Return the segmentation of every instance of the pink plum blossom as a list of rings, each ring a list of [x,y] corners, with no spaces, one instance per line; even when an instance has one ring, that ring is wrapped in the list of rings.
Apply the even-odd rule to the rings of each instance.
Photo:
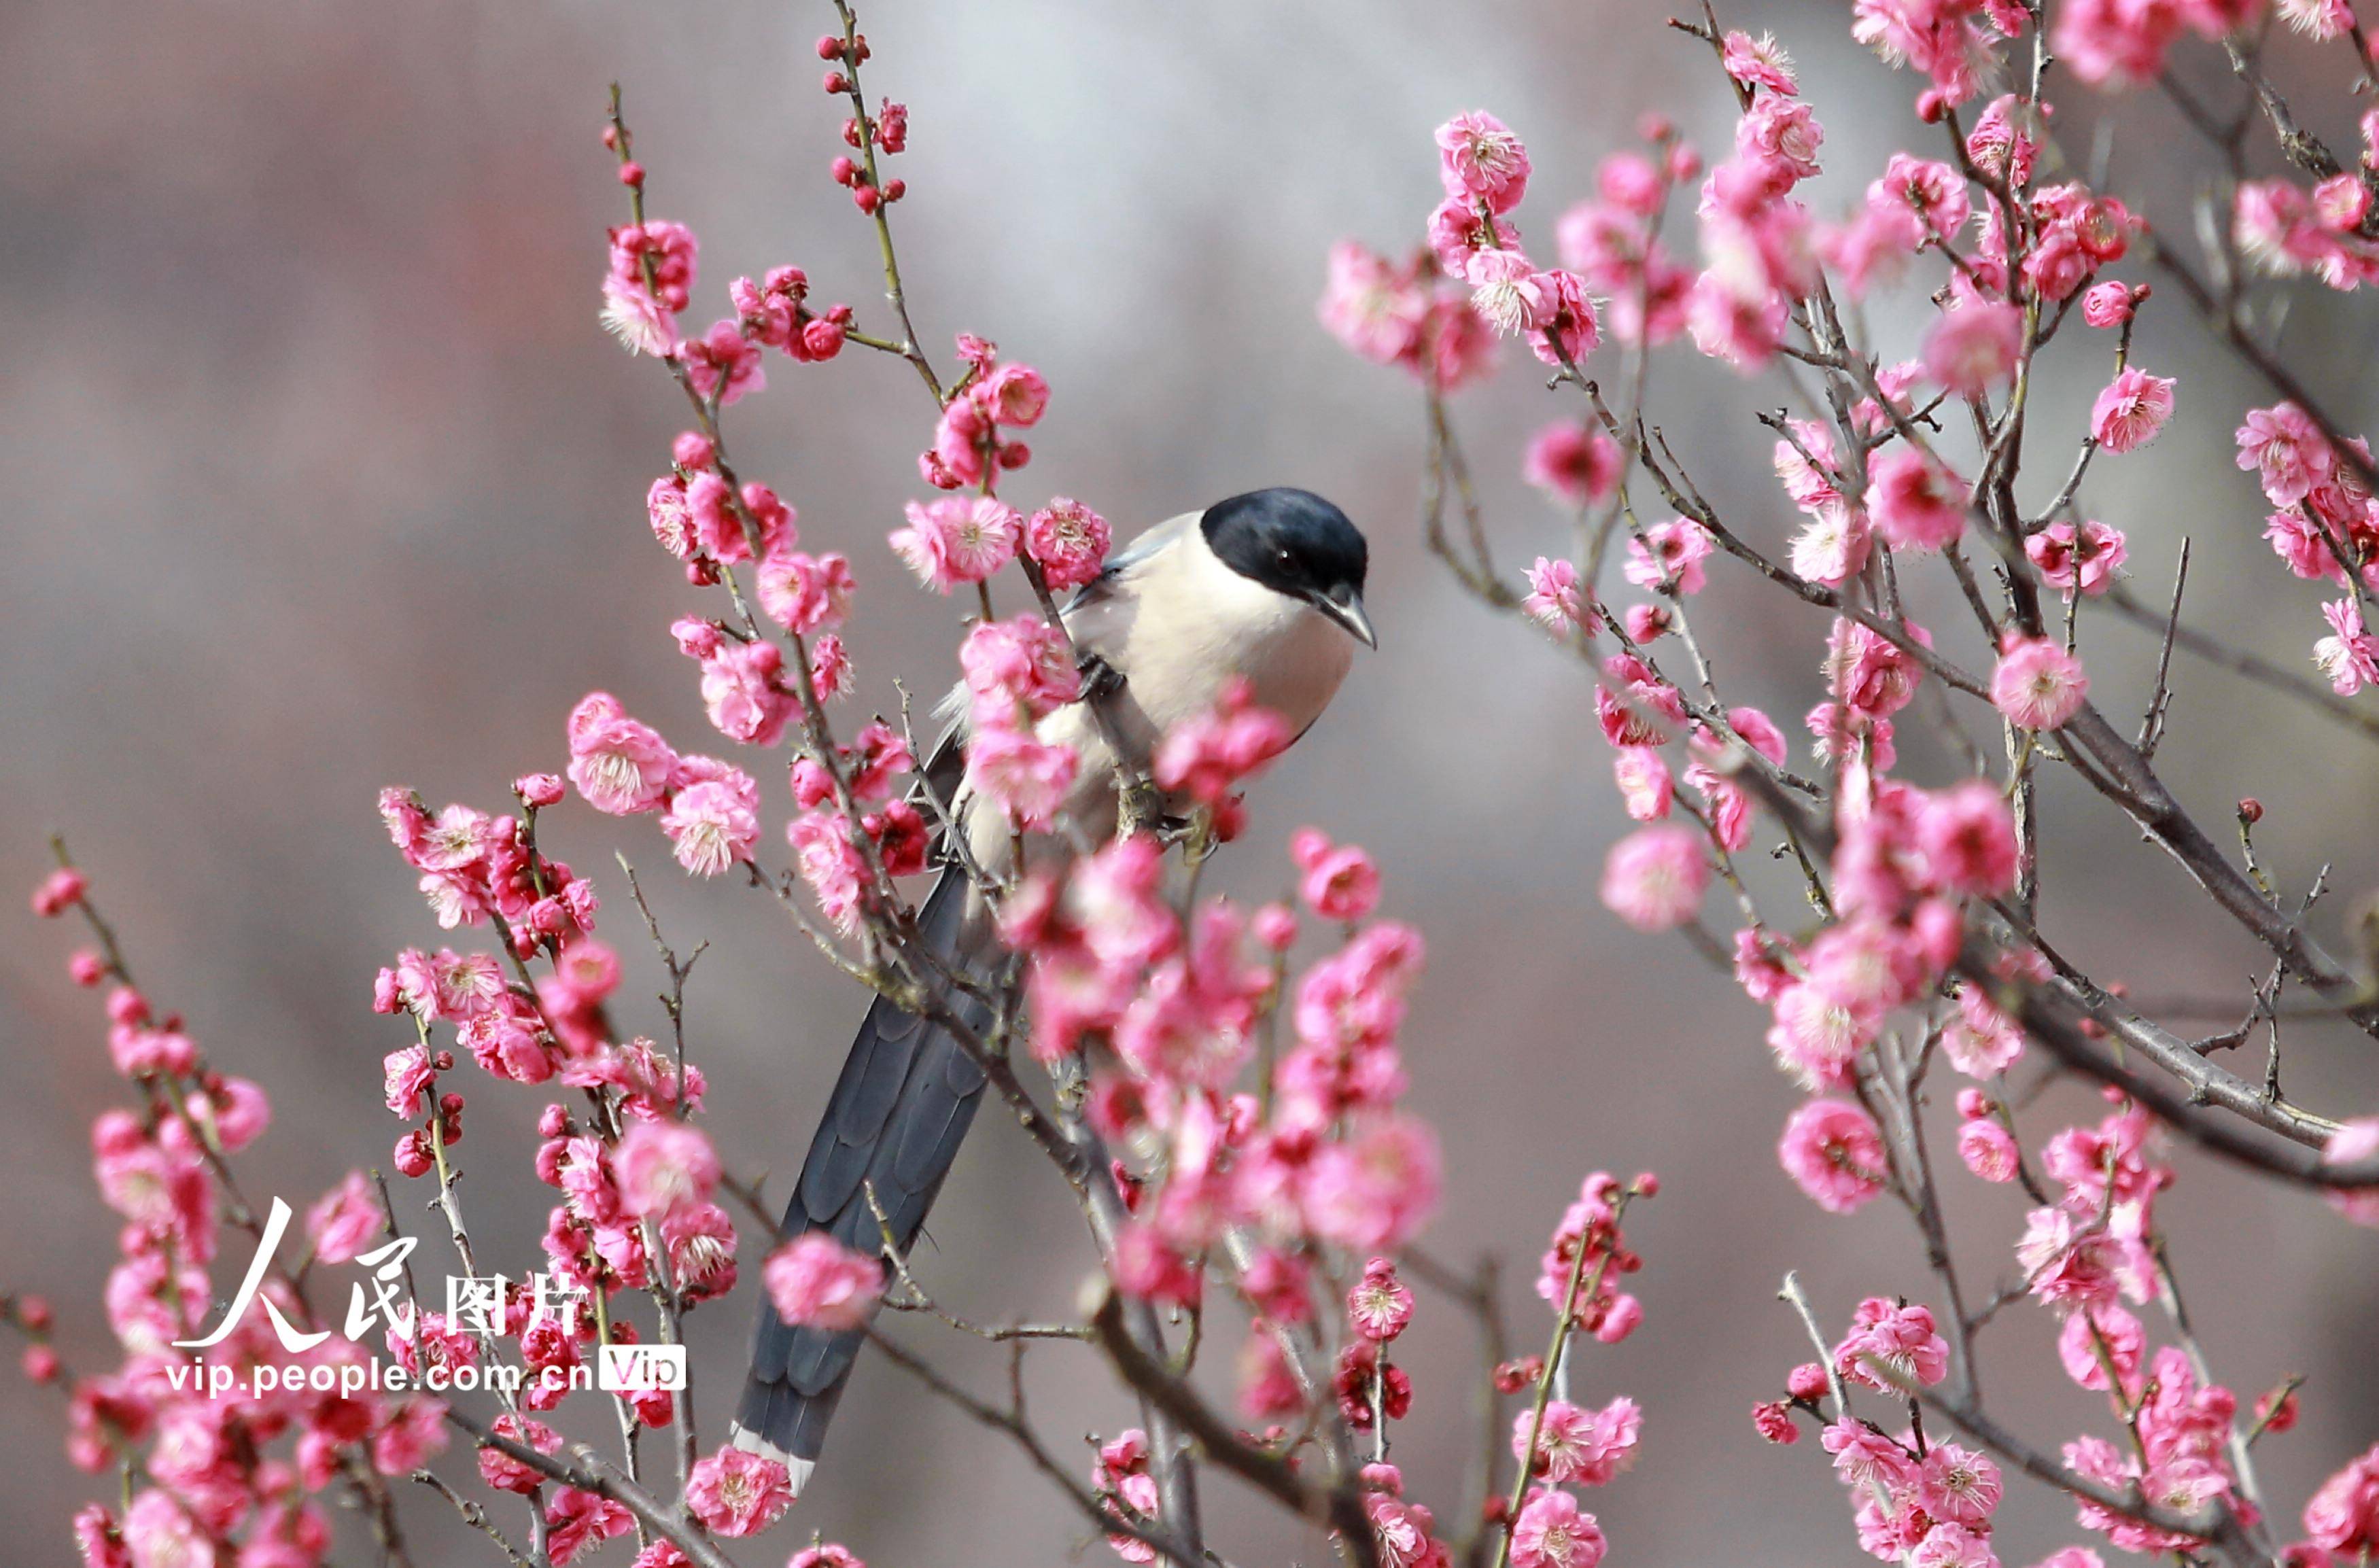
[[[2107,451],[2119,453],[2131,452],[2153,440],[2174,410],[2173,379],[2156,377],[2133,368],[2123,370],[2098,396],[2092,408],[2091,434]]]
[[[2051,640],[2011,635],[1994,669],[1991,682],[1991,701],[2009,723],[2029,730],[2056,730],[2078,713],[2086,696],[2090,683],[2079,659]]]
[[[1630,924],[1644,931],[1664,930],[1681,923],[1697,912],[1708,879],[1709,867],[1698,832],[1682,826],[1660,826],[1643,828],[1614,844],[1606,861],[1601,885],[1602,902]]]
[[[741,1448],[727,1447],[697,1460],[687,1476],[684,1490],[686,1509],[713,1533],[733,1538],[758,1533],[779,1517],[794,1500],[786,1465]]]
[[[1780,1155],[1786,1172],[1812,1200],[1832,1213],[1853,1212],[1881,1192],[1888,1164],[1880,1134],[1872,1119],[1858,1106],[1846,1101],[1821,1098],[1808,1102],[1792,1115],[1780,1143]]]
[[[876,1259],[851,1250],[822,1232],[809,1231],[772,1251],[763,1266],[763,1283],[772,1305],[786,1322],[833,1331],[855,1330],[867,1321],[883,1288],[884,1268]]]

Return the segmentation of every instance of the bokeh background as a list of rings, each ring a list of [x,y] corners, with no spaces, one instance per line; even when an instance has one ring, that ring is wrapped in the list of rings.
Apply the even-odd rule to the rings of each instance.
[[[66,830],[159,1004],[182,1010],[218,1065],[270,1083],[278,1118],[248,1167],[298,1206],[392,1141],[377,1064],[403,1031],[367,1008],[375,967],[435,933],[372,814],[382,783],[496,806],[515,773],[559,765],[566,707],[599,686],[690,747],[706,727],[667,622],[694,600],[646,532],[639,498],[683,416],[675,391],[596,329],[603,232],[623,205],[597,134],[606,82],[623,79],[657,212],[695,223],[704,241],[699,311],[722,309],[725,280],[788,260],[881,324],[872,235],[826,175],[840,112],[816,90],[823,6],[424,1],[396,6],[28,0],[0,11],[0,886],[29,887]],[[1371,846],[1432,954],[1407,1040],[1416,1101],[1446,1132],[1447,1200],[1427,1246],[1454,1261],[1500,1251],[1516,1335],[1540,1340],[1533,1255],[1586,1170],[1659,1168],[1666,1189],[1641,1212],[1643,1331],[1578,1362],[1580,1395],[1634,1394],[1649,1412],[1640,1466],[1593,1499],[1623,1563],[1856,1561],[1848,1514],[1815,1446],[1766,1448],[1745,1417],[1807,1350],[1774,1290],[1797,1267],[1833,1324],[1864,1292],[1926,1288],[1914,1236],[1887,1205],[1832,1221],[1784,1182],[1770,1151],[1795,1092],[1766,1062],[1759,1015],[1675,943],[1629,934],[1592,897],[1603,849],[1621,827],[1586,683],[1534,636],[1467,603],[1417,545],[1420,410],[1412,386],[1339,350],[1311,315],[1331,240],[1407,247],[1435,198],[1431,129],[1452,111],[1489,105],[1528,137],[1539,170],[1522,225],[1538,241],[1648,108],[1723,153],[1733,113],[1708,57],[1640,3],[1124,4],[880,5],[871,85],[914,108],[899,225],[918,324],[938,354],[964,328],[1041,367],[1057,393],[1015,498],[1084,497],[1128,529],[1261,483],[1328,492],[1370,530],[1383,649],[1255,797],[1256,828],[1217,874],[1259,897],[1281,886],[1287,831],[1311,820]],[[2170,1224],[2209,1350],[2242,1391],[2309,1372],[2304,1425],[2262,1450],[2266,1486],[2285,1514],[2373,1432],[2379,1240],[2264,1182],[2187,1157]],[[751,1172],[795,1160],[863,1003],[755,893],[681,878],[649,823],[615,824],[560,811],[551,841],[610,894],[631,1023],[659,1025],[611,847],[645,867],[672,938],[712,943],[692,988],[691,1030],[721,1143]],[[915,483],[930,409],[904,366],[853,350],[825,368],[771,362],[772,391],[733,411],[738,459],[797,502],[806,535],[856,558],[863,705],[949,679],[950,609],[911,590],[880,541]],[[66,1305],[62,1345],[78,1366],[110,1359],[97,1301],[113,1229],[89,1181],[88,1122],[116,1100],[92,1001],[62,976],[69,937],[16,907],[0,955],[5,1280]],[[1085,1534],[1012,1454],[875,1360],[860,1373],[816,1487],[752,1562],[825,1531],[880,1563],[1033,1563],[1071,1558]],[[2163,302],[2143,322],[2139,361],[2181,378],[2180,414],[2154,450],[2095,468],[2091,509],[2128,529],[2143,591],[2162,593],[2182,534],[2196,539],[2192,617],[2293,665],[2320,630],[2315,600],[2259,544],[2261,504],[2228,439],[2255,388]],[[2331,864],[2325,933],[2373,883],[2379,810],[2368,746],[2185,658],[2165,764],[2209,824],[2243,793],[2264,801],[2264,853],[2292,888]],[[2047,926],[2095,967],[2152,991],[2242,995],[2259,958],[2122,819],[2059,784],[2048,793]],[[1076,1222],[1022,1140],[990,1114],[965,1154],[921,1265],[952,1306],[979,1319],[1065,1311],[1087,1266]],[[1736,6],[1785,37],[1830,133],[1816,204],[1839,211],[1912,137],[1914,84],[1852,48],[1837,5]],[[1777,544],[1792,524],[1750,414],[1785,394],[1671,356],[1655,377],[1654,414],[1746,535]],[[1814,701],[1822,619],[1721,569],[1702,613],[1732,694],[1792,719]],[[0,1378],[0,1558],[55,1562],[72,1502],[109,1489],[64,1463],[53,1393]],[[1516,480],[1518,445],[1552,411],[1524,356],[1458,407],[1506,561],[1557,547],[1566,525]],[[1396,1448],[1420,1497],[1456,1511],[1474,1355],[1458,1315],[1428,1296],[1408,1355],[1421,1393]],[[489,1256],[531,1259],[546,1197],[516,1159],[539,1097],[478,1086],[464,1194]],[[2178,229],[2207,166],[2167,105],[2069,103],[2069,144],[2105,147],[2125,191]],[[2055,1374],[2043,1315],[2016,1309],[1984,1337],[1993,1399],[2047,1447],[2105,1413]],[[2284,344],[2353,422],[2373,413],[2369,308],[2308,297]],[[2288,1032],[2288,1084],[2317,1106],[2373,1108],[2372,1043],[2307,1026]],[[2033,486],[2055,483],[2107,356],[2075,326],[2046,388]],[[1035,1353],[1037,1414],[1061,1451],[1128,1417],[1062,1346]],[[1972,1277],[2009,1276],[2017,1200],[1949,1173]],[[1323,1549],[1214,1479],[1211,1507],[1234,1561],[1318,1560]],[[2119,711],[2145,702],[2149,639],[2107,619],[2085,630],[2099,696]],[[740,1376],[749,1292],[697,1320],[697,1385],[715,1396]],[[2011,1564],[2079,1538],[2064,1508],[2016,1485],[2000,1542]],[[426,1494],[414,1513],[428,1562],[476,1550]],[[996,1386],[984,1358],[925,1334],[948,1366]],[[1889,350],[1912,352],[1920,317],[1875,317]],[[2211,95],[2229,89],[2202,51],[2181,67]]]

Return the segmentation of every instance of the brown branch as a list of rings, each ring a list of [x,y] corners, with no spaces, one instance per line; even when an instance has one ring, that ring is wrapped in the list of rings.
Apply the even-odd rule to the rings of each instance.
[[[1180,1426],[1211,1461],[1253,1486],[1294,1514],[1335,1531],[1355,1568],[1382,1568],[1377,1540],[1359,1489],[1346,1480],[1326,1488],[1313,1484],[1285,1460],[1244,1441],[1197,1393],[1139,1346],[1126,1327],[1121,1298],[1110,1291],[1093,1320],[1101,1345],[1127,1382]]]
[[[701,1568],[737,1568],[703,1533],[691,1526],[678,1511],[664,1506],[637,1485],[614,1472],[585,1443],[573,1446],[568,1460],[501,1436],[473,1417],[449,1406],[446,1419],[470,1436],[477,1446],[494,1450],[559,1483],[601,1496],[628,1509],[647,1529],[669,1540]]]
[[[1029,1462],[1102,1531],[1140,1541],[1185,1568],[1205,1568],[1200,1550],[1186,1545],[1166,1532],[1147,1527],[1121,1515],[1081,1484],[1055,1459],[1028,1422],[1019,1381],[1011,1359],[1011,1400],[1006,1411],[983,1400],[949,1381],[924,1360],[872,1327],[866,1337],[888,1359],[979,1424],[1005,1435],[1023,1451]],[[1024,1345],[1016,1344],[1011,1352],[1020,1356]]]

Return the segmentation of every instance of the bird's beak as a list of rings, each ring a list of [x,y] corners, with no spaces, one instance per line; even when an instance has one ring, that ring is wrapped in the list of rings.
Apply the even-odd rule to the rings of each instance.
[[[1326,594],[1315,596],[1311,602],[1316,609],[1337,623],[1366,645],[1375,650],[1378,646],[1376,635],[1359,594],[1351,588],[1342,586]]]

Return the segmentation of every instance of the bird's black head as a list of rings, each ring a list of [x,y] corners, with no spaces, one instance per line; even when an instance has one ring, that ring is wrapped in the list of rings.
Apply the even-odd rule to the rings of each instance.
[[[1277,487],[1232,497],[1209,507],[1201,519],[1202,533],[1212,552],[1236,573],[1277,592],[1307,602],[1370,646],[1378,645],[1361,598],[1369,562],[1365,537],[1335,505],[1306,490]]]

